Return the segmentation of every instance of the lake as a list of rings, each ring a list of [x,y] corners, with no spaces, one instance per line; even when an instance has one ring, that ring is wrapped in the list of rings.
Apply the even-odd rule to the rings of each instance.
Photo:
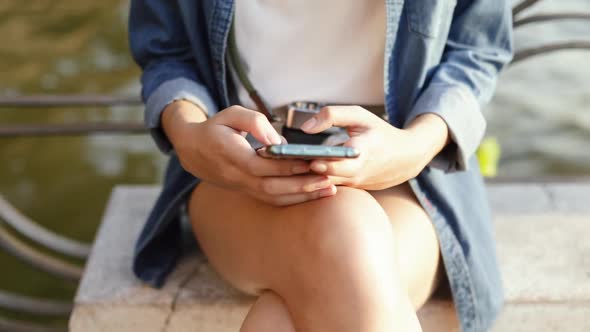
[[[127,1],[115,0],[91,1],[40,1],[0,2],[0,94],[114,93],[124,95],[137,95],[139,72],[128,54],[126,30]],[[107,135],[75,138],[0,138],[0,193],[26,214],[52,230],[88,242],[92,240],[111,189],[118,184],[155,184],[161,180],[165,160],[147,135]],[[488,135],[497,137],[503,149],[499,175],[505,177],[579,176],[590,175],[590,149],[586,146],[590,139],[590,52],[570,51],[536,58],[509,68],[500,79],[496,96],[485,112],[489,122]],[[95,107],[62,109],[0,109],[1,124],[34,123],[54,123],[107,120],[142,120],[142,109],[137,107]],[[5,272],[0,274],[0,287],[24,294],[67,299],[72,297],[76,286],[39,273],[0,251],[0,264]],[[583,39],[590,35],[590,23],[573,21],[529,26],[517,31],[516,40],[519,49],[565,38]],[[531,12],[558,10],[571,11],[590,10],[590,2],[581,0],[547,1]]]

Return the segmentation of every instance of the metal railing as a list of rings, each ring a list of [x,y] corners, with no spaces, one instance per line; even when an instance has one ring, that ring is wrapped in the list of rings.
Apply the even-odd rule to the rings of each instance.
[[[41,245],[52,251],[69,257],[86,259],[90,250],[90,245],[73,240],[54,233],[44,228],[20,212],[0,195],[0,248],[35,268],[39,270],[76,283],[82,276],[82,267],[37,250],[11,233],[4,225],[9,225],[13,230],[33,242]],[[0,138],[24,136],[64,136],[112,133],[142,134],[147,132],[141,123],[80,123],[55,125],[39,124],[0,126]],[[0,97],[0,108],[38,108],[108,106],[137,106],[142,104],[138,97],[123,96],[85,95],[53,96],[43,95],[41,96],[10,96]],[[44,316],[67,317],[72,309],[73,303],[22,296],[0,290],[0,308],[11,311]],[[516,29],[527,25],[562,20],[590,20],[590,13],[551,13],[527,16],[523,16],[523,12],[542,0],[524,0],[513,8],[513,21]],[[569,41],[518,50],[512,63],[517,63],[539,55],[566,49],[590,49],[590,41]],[[64,331],[67,329],[45,327],[26,322],[0,318],[0,331],[32,331],[44,332]]]
[[[559,13],[544,13],[522,17],[522,13],[543,0],[525,0],[515,6],[513,10],[513,20],[514,28],[517,29],[527,25],[556,21],[571,20],[586,20],[590,21],[590,13],[569,12]],[[518,63],[525,60],[536,56],[564,50],[590,50],[590,40],[571,40],[543,45],[535,47],[518,50],[515,55],[512,64]]]
[[[106,123],[90,123],[56,124],[51,125],[45,124],[9,125],[0,125],[0,138],[4,137],[35,136],[73,136],[93,134],[104,134],[119,133],[142,134],[147,132],[143,124],[134,122],[129,122],[117,123],[108,122]],[[142,104],[141,100],[137,97],[127,96],[83,95],[30,95],[28,96],[10,96],[0,97],[0,108],[45,108],[88,107],[133,106],[138,106]]]

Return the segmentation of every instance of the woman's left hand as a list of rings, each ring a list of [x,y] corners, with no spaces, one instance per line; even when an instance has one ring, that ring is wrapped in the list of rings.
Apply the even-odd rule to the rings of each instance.
[[[343,185],[368,190],[379,190],[395,186],[417,176],[422,170],[447,143],[448,139],[448,130],[444,121],[436,115],[427,113],[418,117],[405,129],[398,129],[367,110],[357,106],[329,106],[323,108],[316,116],[306,122],[301,129],[310,134],[321,132],[333,126],[345,127],[350,137],[344,146],[353,147],[359,150],[360,154],[358,158],[333,160],[323,159],[314,160],[311,164],[311,170],[316,173],[328,175],[336,185]]]

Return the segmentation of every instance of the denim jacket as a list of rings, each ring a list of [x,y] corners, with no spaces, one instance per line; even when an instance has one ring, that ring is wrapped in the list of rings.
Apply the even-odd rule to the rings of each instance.
[[[385,47],[384,78],[385,105],[391,125],[402,128],[422,113],[436,113],[447,123],[452,141],[410,184],[419,200],[432,219],[439,237],[444,264],[463,331],[487,331],[501,308],[503,298],[501,280],[497,264],[489,210],[484,186],[473,154],[483,137],[486,125],[480,109],[491,99],[499,72],[511,59],[513,51],[511,10],[506,0],[385,0],[387,22]],[[129,25],[131,52],[142,70],[142,96],[146,105],[145,122],[157,144],[166,153],[172,152],[163,189],[137,242],[133,270],[139,278],[155,286],[160,286],[182,252],[177,242],[180,235],[179,206],[199,180],[182,170],[161,127],[160,117],[165,106],[176,100],[188,100],[198,105],[211,116],[229,106],[236,92],[229,79],[226,57],[227,39],[234,8],[234,0],[132,0]]]

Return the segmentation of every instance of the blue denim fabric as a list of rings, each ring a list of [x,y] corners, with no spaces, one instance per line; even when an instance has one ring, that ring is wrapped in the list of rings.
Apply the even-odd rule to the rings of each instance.
[[[503,295],[485,189],[473,154],[484,134],[486,124],[480,109],[491,99],[499,71],[512,57],[512,20],[509,5],[506,0],[386,0],[387,23],[384,71],[385,105],[391,124],[402,128],[420,114],[435,113],[448,124],[453,142],[410,184],[419,200],[432,219],[440,238],[442,256],[463,331],[485,331],[489,329],[502,305]],[[199,180],[183,170],[160,126],[160,115],[166,105],[182,98],[198,105],[211,115],[229,106],[235,91],[228,83],[225,57],[228,33],[233,13],[234,0],[132,0],[130,19],[130,43],[133,56],[142,69],[142,96],[146,104],[145,121],[159,147],[171,156],[162,192],[151,213],[137,242],[133,270],[139,278],[155,286],[161,286],[181,254],[179,214],[181,206]]]

